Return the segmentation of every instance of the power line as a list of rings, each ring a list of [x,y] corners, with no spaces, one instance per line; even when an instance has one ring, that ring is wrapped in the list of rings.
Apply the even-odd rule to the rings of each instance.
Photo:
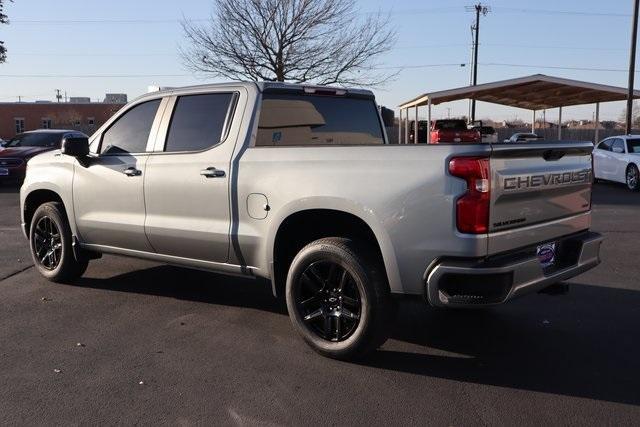
[[[40,19],[36,20],[11,20],[11,24],[49,24],[64,25],[87,24],[169,24],[180,23],[181,19],[85,19],[63,20],[55,20]],[[210,20],[199,18],[197,19],[186,19],[187,21],[196,22],[205,22]]]
[[[486,66],[500,66],[507,67],[530,68],[553,69],[565,70],[582,71],[589,71],[612,72],[627,72],[627,69],[602,68],[592,67],[570,66],[560,66],[525,64],[501,63],[491,62],[486,63],[481,63],[481,65]]]
[[[87,18],[85,19],[37,19],[11,20],[11,24],[47,24],[64,25],[87,24],[171,24],[180,23],[182,19],[169,18],[159,19],[121,19]],[[392,10],[388,12],[391,15],[435,14],[446,13],[456,13],[459,9],[456,7],[439,7],[437,8],[428,8],[410,9]],[[184,18],[184,20],[191,22],[210,22],[209,18]],[[369,15],[379,13],[370,11],[371,12],[361,12],[360,15]]]
[[[67,19],[63,20],[41,19],[11,20],[12,24],[55,24],[64,25],[87,24],[171,24],[180,23],[181,19],[170,18],[158,19],[106,19],[88,18],[86,19]],[[519,14],[573,15],[580,16],[609,17],[628,17],[632,15],[625,13],[597,12],[570,10],[559,10],[527,8],[501,7],[494,7],[493,11],[498,13]],[[388,14],[395,15],[431,14],[456,13],[459,9],[456,7],[440,7],[438,8],[422,8],[391,10]],[[209,22],[209,18],[185,18],[185,20],[193,22]],[[372,14],[378,12],[362,12],[362,14]]]
[[[601,17],[605,16],[610,17],[628,17],[632,15],[621,13],[599,12],[580,11],[568,10],[556,10],[546,9],[524,8],[501,7],[494,8],[496,12],[501,12],[521,14],[536,14],[559,15],[569,15],[588,16]]]
[[[153,57],[175,57],[178,53],[150,53],[146,52],[130,53],[118,53],[114,52],[108,53],[82,53],[52,52],[41,53],[37,52],[16,52],[11,55],[14,56],[55,57]],[[572,50],[585,51],[628,51],[624,48],[596,47],[576,46],[539,45],[523,44],[495,43],[479,43],[483,46],[498,47],[508,47],[528,49]],[[396,46],[395,49],[432,49],[456,47],[465,47],[472,46],[474,43],[453,43],[449,44],[431,44],[407,46]]]
[[[175,56],[178,54],[177,52],[172,54],[170,53],[66,53],[62,52],[58,53],[53,53],[50,52],[46,53],[12,53],[12,56],[16,56],[57,57],[145,57],[168,56]]]
[[[195,75],[183,73],[185,74],[0,74],[0,77],[11,78],[151,78],[174,77],[192,77]],[[485,66],[548,69],[580,71],[609,72],[626,72],[629,70],[622,68],[605,68],[574,66],[560,66],[533,64],[501,63],[496,62],[480,62],[479,65]],[[401,70],[444,67],[466,67],[468,64],[464,62],[458,63],[422,64],[414,64],[395,66],[389,66],[377,67],[377,69],[392,69]]]
[[[150,78],[159,77],[157,78],[166,77],[191,77],[191,74],[0,74],[0,77],[13,78]]]

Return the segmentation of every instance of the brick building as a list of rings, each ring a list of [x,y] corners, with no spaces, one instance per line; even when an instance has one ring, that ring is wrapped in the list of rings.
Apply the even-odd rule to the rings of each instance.
[[[23,131],[47,128],[71,129],[78,130],[90,135],[124,105],[124,103],[103,103],[99,102],[89,103],[83,102],[79,103],[31,102],[19,102],[17,103],[0,103],[0,139],[8,139]]]

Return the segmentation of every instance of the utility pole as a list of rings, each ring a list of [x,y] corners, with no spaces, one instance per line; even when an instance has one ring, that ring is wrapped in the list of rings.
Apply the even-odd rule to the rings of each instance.
[[[56,98],[58,103],[60,103],[62,98],[61,91],[60,89],[55,89],[56,93]]]
[[[478,56],[479,41],[480,19],[480,15],[485,16],[490,12],[490,7],[483,4],[480,2],[473,6],[467,6],[466,9],[468,11],[475,11],[476,15],[476,19],[474,27],[475,33],[473,56],[473,79],[472,84],[473,86],[477,85],[477,78]],[[471,110],[471,115],[470,120],[471,122],[475,121],[475,117],[476,103],[475,99],[472,99]]]
[[[626,115],[626,134],[631,134],[632,128],[633,100],[635,68],[637,36],[638,18],[639,0],[633,0],[634,9],[633,10],[633,17],[631,41],[629,69],[628,84],[627,106]]]

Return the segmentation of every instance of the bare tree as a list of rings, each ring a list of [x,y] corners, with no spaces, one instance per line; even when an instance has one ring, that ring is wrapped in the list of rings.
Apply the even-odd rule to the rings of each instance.
[[[382,85],[396,74],[380,72],[380,63],[376,62],[380,55],[390,50],[396,42],[396,32],[389,27],[389,18],[380,13],[364,15],[358,13],[353,0],[214,0],[215,10],[206,25],[198,25],[186,19],[182,21],[187,46],[181,48],[181,55],[186,66],[193,71],[236,80],[259,80],[304,83],[374,86]]]
[[[7,15],[5,14],[4,13],[5,0],[0,0],[0,24],[8,24],[9,22]],[[3,41],[0,41],[0,63],[2,63],[6,61],[6,53],[7,51]],[[8,0],[11,1],[13,0]]]

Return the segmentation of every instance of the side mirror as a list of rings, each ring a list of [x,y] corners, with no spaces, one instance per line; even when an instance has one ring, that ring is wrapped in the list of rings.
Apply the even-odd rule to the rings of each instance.
[[[62,141],[61,146],[61,150],[62,154],[63,154],[78,158],[87,156],[89,153],[89,143],[88,138],[84,137],[65,137]]]
[[[624,151],[624,149],[623,148],[618,146],[614,146],[612,149],[613,152],[616,153],[623,153]]]

